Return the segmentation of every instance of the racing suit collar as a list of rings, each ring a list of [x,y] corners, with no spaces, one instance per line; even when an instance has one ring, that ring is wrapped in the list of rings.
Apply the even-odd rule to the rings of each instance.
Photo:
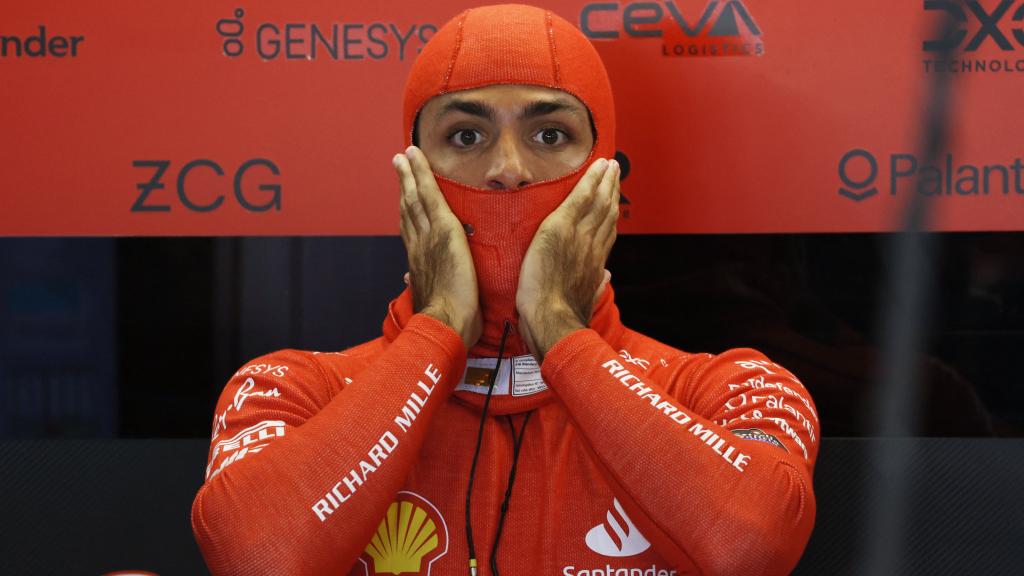
[[[610,282],[595,307],[589,327],[594,330],[607,342],[612,346],[619,341],[625,328],[621,323],[618,309],[614,301],[614,292]],[[383,338],[386,346],[397,338],[414,313],[411,288],[407,287],[400,295],[390,302],[387,315],[383,323]],[[525,412],[552,402],[555,398],[553,391],[550,387],[546,390],[524,397],[500,396],[492,396],[488,413],[494,416]],[[486,395],[473,392],[458,390],[453,393],[453,399],[462,404],[481,412]],[[493,358],[497,352],[475,346],[469,352],[469,358]],[[504,362],[516,354],[506,352]]]

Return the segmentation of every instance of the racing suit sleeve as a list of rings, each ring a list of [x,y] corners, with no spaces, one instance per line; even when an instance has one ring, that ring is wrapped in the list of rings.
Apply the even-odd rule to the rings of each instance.
[[[809,538],[816,513],[811,477],[817,453],[818,419],[810,396],[795,376],[752,349],[735,349],[716,356],[707,354],[683,355],[665,362],[622,358],[594,330],[582,329],[569,334],[549,350],[542,366],[542,375],[563,402],[628,515],[657,551],[680,570],[695,569],[705,576],[787,574],[795,567]]]
[[[446,325],[425,315],[414,315],[398,337],[366,367],[348,379],[349,385],[331,398],[323,366],[307,353],[284,351],[263,358],[239,371],[228,383],[217,405],[206,481],[197,494],[192,507],[192,528],[211,573],[218,575],[281,574],[345,574],[356,561],[406,477],[417,456],[432,417],[456,385],[464,370],[466,351],[460,337]]]

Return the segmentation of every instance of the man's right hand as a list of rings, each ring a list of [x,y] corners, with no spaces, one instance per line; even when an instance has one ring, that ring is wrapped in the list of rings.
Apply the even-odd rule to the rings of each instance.
[[[459,333],[468,350],[476,343],[482,332],[482,322],[475,271],[466,236],[462,226],[445,201],[423,152],[418,147],[409,147],[404,154],[395,155],[393,161],[401,186],[401,235],[407,250],[414,310],[431,316],[447,324]]]

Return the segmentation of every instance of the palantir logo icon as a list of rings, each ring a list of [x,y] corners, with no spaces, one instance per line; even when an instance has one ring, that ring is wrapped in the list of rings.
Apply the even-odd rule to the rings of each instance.
[[[651,545],[630,520],[624,511],[617,499],[613,499],[613,507],[607,513],[605,522],[594,527],[586,534],[586,544],[590,549],[599,554],[610,557],[625,557],[637,555],[648,549]]]
[[[878,164],[876,158],[868,151],[861,149],[853,149],[846,153],[841,159],[838,166],[838,174],[843,185],[838,190],[839,194],[845,197],[858,202],[866,199],[878,193],[878,189],[873,185],[878,175]],[[867,167],[867,175],[862,179],[858,179],[850,173],[864,173],[858,166],[864,166],[865,162]]]

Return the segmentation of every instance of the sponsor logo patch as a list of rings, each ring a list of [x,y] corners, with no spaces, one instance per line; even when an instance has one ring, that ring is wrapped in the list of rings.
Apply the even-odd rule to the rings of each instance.
[[[736,435],[742,438],[752,440],[768,443],[779,447],[788,452],[788,451],[782,442],[772,435],[768,434],[761,430],[756,428],[751,428],[749,429],[738,429],[731,431]]]
[[[285,435],[285,421],[273,420],[275,421],[264,421],[241,431],[231,438],[219,441],[214,446],[206,474],[207,479],[211,479],[228,466],[235,462],[244,458],[246,454],[259,452],[269,444],[269,440]],[[217,469],[213,471],[213,466],[219,455],[233,453],[223,461]]]
[[[956,23],[946,36],[926,38],[921,47],[926,57],[923,61],[925,73],[938,72],[996,74],[996,75],[1024,73],[1024,60],[1021,56],[1024,51],[1024,3],[1019,0],[924,0],[923,10],[937,17],[951,19]]]
[[[391,504],[368,545],[358,560],[363,564],[367,576],[379,574],[430,576],[433,563],[447,553],[449,536],[447,526],[440,512],[425,497],[410,491],[400,491],[395,501]]]
[[[966,200],[988,198],[1021,198],[1024,193],[1024,159],[1009,157],[990,163],[964,162],[949,153],[929,164],[915,154],[907,153],[877,154],[858,148],[847,151],[838,162],[839,195],[857,202],[886,194],[893,197],[899,194],[916,193],[931,198],[948,197]]]
[[[613,507],[607,512],[605,521],[592,528],[586,535],[586,544],[593,551],[604,556],[613,557],[626,557],[640,554],[649,548],[650,544],[627,516],[617,499],[613,499]]]
[[[662,40],[661,55],[676,57],[762,56],[765,52],[762,30],[744,3],[739,0],[710,0],[702,3],[695,0],[669,0],[662,3],[644,2],[612,3],[602,2],[588,3],[581,10],[579,28],[591,40],[647,39],[656,38]]]

